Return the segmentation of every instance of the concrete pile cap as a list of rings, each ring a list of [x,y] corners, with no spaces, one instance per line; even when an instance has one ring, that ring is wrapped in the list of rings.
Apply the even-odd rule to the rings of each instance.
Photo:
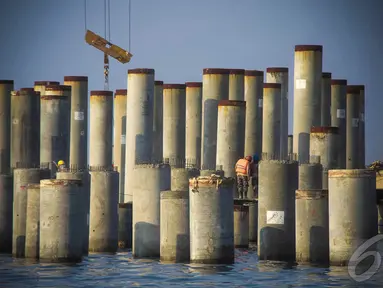
[[[322,78],[329,79],[331,79],[332,75],[332,73],[328,72],[323,72],[322,74]]]
[[[167,190],[165,191],[161,191],[160,194],[160,199],[189,199],[189,191],[179,191]]]
[[[306,52],[310,51],[317,52],[323,52],[323,46],[321,45],[296,45],[295,48],[295,52]]]
[[[40,189],[40,184],[27,184],[27,189]]]
[[[322,189],[311,189],[309,190],[296,190],[295,195],[296,199],[319,200],[319,199],[328,198],[328,190]]]
[[[82,186],[82,181],[80,180],[75,180],[57,179],[46,179],[44,180],[40,180],[40,188],[46,187],[57,186],[67,186],[71,185],[76,186]]]
[[[34,84],[36,86],[41,86],[56,85],[60,85],[60,82],[56,81],[35,81]]]
[[[263,86],[264,89],[281,89],[281,84],[279,83],[264,83]]]
[[[17,96],[34,95],[40,95],[40,92],[34,90],[34,88],[22,88],[18,91],[12,91],[11,95],[13,96]]]
[[[228,75],[230,74],[230,69],[224,68],[204,68],[203,71],[203,75],[215,74]]]
[[[64,81],[73,82],[86,82],[88,81],[88,77],[86,76],[64,76]]]
[[[245,73],[245,69],[229,69],[229,74],[232,75],[244,75]]]
[[[218,106],[233,106],[242,107],[246,107],[246,101],[236,100],[221,100],[218,102]]]
[[[150,164],[136,164],[134,167],[134,169],[149,168],[166,168],[171,166],[169,164],[161,163],[157,163],[153,164],[149,163]]]
[[[12,84],[13,85],[14,84],[14,80],[0,80],[0,84]]]
[[[288,68],[286,67],[268,67],[266,70],[267,73],[288,73]]]
[[[119,208],[132,208],[132,202],[128,202],[126,203],[119,203]]]
[[[46,91],[71,91],[71,88],[73,88],[69,85],[47,85],[45,88]]]
[[[202,82],[186,82],[185,84],[187,88],[201,88],[202,86]]]
[[[259,70],[245,70],[245,76],[261,77],[265,76],[264,75],[264,72]]]
[[[165,83],[163,81],[157,80],[155,82],[156,87],[157,86],[161,86]]]
[[[339,85],[346,86],[347,84],[347,80],[345,79],[332,79],[331,81],[331,85],[334,86]]]
[[[198,187],[203,186],[226,186],[234,184],[234,178],[229,177],[231,178],[222,177],[218,175],[214,174],[210,175],[212,176],[202,176],[196,177],[189,179],[189,187],[191,187],[194,189],[198,189]]]
[[[249,206],[247,205],[234,205],[234,211],[248,212],[249,210]]]
[[[182,89],[182,90],[186,89],[186,85],[184,84],[163,84],[163,89]]]
[[[347,88],[347,94],[359,94],[361,90],[361,85],[348,85]]]
[[[115,97],[118,96],[127,96],[127,89],[116,89],[114,97],[115,95]]]
[[[333,169],[328,171],[328,177],[331,178],[363,178],[376,177],[376,172],[372,169]]]
[[[339,128],[334,126],[318,126],[316,127],[312,126],[310,132],[313,133],[317,133],[334,134],[339,134]]]
[[[154,75],[155,71],[154,69],[150,68],[136,68],[134,69],[130,69],[128,70],[128,74],[143,74]]]
[[[113,91],[97,90],[93,90],[95,91],[90,91],[90,96],[113,96]]]

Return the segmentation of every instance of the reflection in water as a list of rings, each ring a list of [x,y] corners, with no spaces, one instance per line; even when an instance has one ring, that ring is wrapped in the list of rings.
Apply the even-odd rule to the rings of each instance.
[[[228,272],[233,270],[233,266],[229,265],[221,265],[203,264],[189,264],[185,265],[188,266],[191,273],[197,273],[203,275],[211,275]]]

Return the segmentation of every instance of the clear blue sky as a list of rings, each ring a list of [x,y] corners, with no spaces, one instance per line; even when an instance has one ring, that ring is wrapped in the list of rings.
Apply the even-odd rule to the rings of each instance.
[[[290,68],[289,110],[289,133],[292,134],[293,84],[293,68],[294,46],[298,44],[319,44],[324,46],[323,71],[333,73],[333,78],[345,78],[352,84],[366,84],[366,111],[367,163],[377,159],[383,160],[383,135],[382,122],[383,98],[381,94],[383,59],[383,0],[377,0],[213,0],[132,0],[131,51],[134,55],[130,63],[123,65],[112,59],[110,65],[110,90],[126,88],[127,70],[133,68],[155,68],[156,79],[171,83],[182,83],[186,81],[201,81],[203,68],[225,68],[264,69],[271,66],[286,66]],[[84,0],[2,0],[0,12],[0,37],[2,43],[0,57],[0,79],[14,79],[16,88],[32,87],[35,80],[56,80],[62,82],[65,75],[89,75],[89,90],[103,89],[103,54],[85,43]],[[124,48],[128,48],[128,0],[111,0],[111,41]],[[88,0],[87,28],[104,36],[104,0]]]

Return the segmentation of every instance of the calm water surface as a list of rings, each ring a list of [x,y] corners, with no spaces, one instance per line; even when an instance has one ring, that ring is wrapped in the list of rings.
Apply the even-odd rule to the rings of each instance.
[[[133,259],[131,252],[119,253],[112,255],[93,255],[86,257],[82,263],[76,264],[44,264],[29,262],[23,259],[14,259],[8,256],[0,256],[0,288],[17,287],[170,287],[301,287],[383,287],[383,267],[371,279],[361,283],[356,282],[350,278],[347,272],[347,268],[319,268],[304,266],[298,266],[290,267],[283,263],[259,262],[255,250],[250,250],[236,250],[236,264],[219,266],[186,264],[162,264],[158,261]]]

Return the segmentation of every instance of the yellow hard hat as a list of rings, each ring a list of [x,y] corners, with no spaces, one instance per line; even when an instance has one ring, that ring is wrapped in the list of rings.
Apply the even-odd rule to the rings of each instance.
[[[58,166],[63,165],[65,165],[65,162],[63,160],[59,160],[58,162]]]

